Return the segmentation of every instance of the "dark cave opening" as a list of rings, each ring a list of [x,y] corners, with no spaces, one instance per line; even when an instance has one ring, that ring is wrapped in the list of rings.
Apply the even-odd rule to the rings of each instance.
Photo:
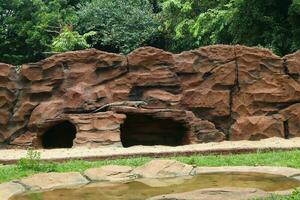
[[[127,114],[127,118],[121,126],[121,142],[124,147],[128,147],[136,145],[144,145],[148,146],[155,145],[176,146],[188,144],[188,136],[187,134],[188,130],[183,122],[176,121],[172,119],[167,119],[155,118],[152,116],[141,114]]]
[[[73,145],[73,140],[75,139],[76,135],[76,129],[75,125],[68,121],[63,121],[49,128],[43,135],[41,139],[43,148],[49,149],[54,148],[71,148]]]

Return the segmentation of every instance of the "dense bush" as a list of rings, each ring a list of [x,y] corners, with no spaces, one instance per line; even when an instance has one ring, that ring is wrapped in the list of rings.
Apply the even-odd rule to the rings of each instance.
[[[61,33],[56,37],[53,40],[52,45],[51,43],[51,48],[53,52],[64,52],[74,50],[78,50],[88,48],[92,46],[87,43],[88,36],[89,38],[97,33],[93,31],[80,35],[77,31],[73,31],[69,29],[71,28],[66,27],[64,28],[63,28]]]
[[[41,159],[41,153],[32,149],[28,149],[27,152],[26,157],[22,158],[18,161],[16,167],[17,165],[18,170],[22,171],[41,172],[51,172],[56,170],[57,164],[55,163],[43,161]]]
[[[261,46],[269,48],[280,56],[300,49],[300,0],[184,0],[60,0],[6,0],[0,2],[0,62],[6,62],[14,64],[36,61],[48,55],[53,51],[61,52],[92,47],[107,51],[125,54],[138,47],[148,45],[159,47],[169,51],[177,52],[212,44],[242,44],[250,46]]]
[[[68,4],[68,0],[51,0],[47,1],[41,0],[6,0],[0,2],[0,61],[16,64],[33,61],[43,58],[43,52],[49,50],[53,37],[59,34],[61,28],[66,24],[73,24],[77,19],[74,8]]]
[[[233,17],[230,27],[230,32],[233,38],[232,43],[244,44],[251,46],[260,45],[272,49],[276,54],[282,55],[291,52],[293,41],[291,24],[289,23],[288,18],[289,8],[293,0],[263,0],[265,1],[257,0],[240,0],[236,2],[236,11]]]
[[[300,47],[300,0],[293,0],[291,5],[289,8],[289,23],[291,24],[292,42],[291,51],[294,51],[299,49]]]
[[[163,31],[167,33],[168,39],[167,48],[176,52],[193,48],[205,45],[230,42],[228,41],[224,29],[226,28],[232,17],[233,10],[232,2],[228,2],[228,0],[217,1],[203,0],[167,0],[162,3],[163,12],[162,10],[164,22],[162,27]]]
[[[179,51],[210,44],[215,44],[219,43],[226,44],[242,44],[250,46],[261,46],[269,48],[280,55],[292,52],[300,48],[300,0],[267,0],[263,1],[259,0],[221,0],[217,1],[199,0],[163,0],[164,27],[164,31],[167,32],[170,40],[168,47],[174,51]]]
[[[150,3],[146,0],[131,0],[127,1],[121,0],[92,0],[92,2],[81,5],[77,13],[79,18],[78,28],[82,34],[91,31],[95,31],[98,33],[92,38],[91,42],[95,47],[101,48],[105,47],[114,51],[125,53],[132,51],[134,49],[146,44],[158,34],[158,30],[159,22],[156,16],[153,14]]]

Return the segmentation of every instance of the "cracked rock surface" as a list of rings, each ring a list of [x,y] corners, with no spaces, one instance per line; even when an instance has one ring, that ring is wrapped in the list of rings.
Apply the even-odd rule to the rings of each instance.
[[[104,52],[93,49],[71,52],[55,55],[36,63],[25,64],[21,66],[21,71],[17,73],[14,66],[0,63],[0,143],[5,148],[9,146],[27,147],[29,146],[42,147],[41,139],[48,129],[63,121],[68,121],[76,127],[77,134],[73,141],[73,146],[91,146],[120,145],[121,141],[122,128],[127,122],[129,129],[142,125],[153,131],[151,137],[146,130],[139,129],[139,133],[133,133],[129,139],[139,144],[149,142],[163,144],[191,144],[207,142],[218,142],[226,139],[233,140],[258,140],[275,136],[285,138],[299,137],[300,117],[300,52],[280,57],[273,54],[269,50],[242,46],[213,45],[175,54],[151,47],[138,48],[127,56]],[[91,111],[107,104],[122,101],[146,101],[147,105],[140,107],[121,106],[112,108],[108,107],[106,111],[95,113]],[[175,142],[171,139],[178,136],[172,132],[177,129],[177,124],[184,129],[184,137]],[[160,129],[170,129],[167,135],[160,136]],[[159,126],[151,125],[145,126],[154,120]],[[133,119],[137,118],[141,120],[135,123]],[[172,127],[165,127],[166,121]]]

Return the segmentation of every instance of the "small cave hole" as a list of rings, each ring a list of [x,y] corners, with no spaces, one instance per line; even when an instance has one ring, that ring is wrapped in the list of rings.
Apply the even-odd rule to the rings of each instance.
[[[49,128],[43,135],[41,139],[42,139],[42,142],[43,148],[49,149],[54,148],[71,148],[73,145],[73,140],[75,139],[76,135],[76,126],[68,121],[64,121]]]
[[[128,147],[136,145],[143,145],[148,146],[155,145],[176,146],[188,144],[188,140],[187,129],[184,123],[176,121],[172,119],[165,119],[155,118],[152,116],[140,114],[127,114],[126,120],[124,122],[121,126],[121,141],[123,146]]]

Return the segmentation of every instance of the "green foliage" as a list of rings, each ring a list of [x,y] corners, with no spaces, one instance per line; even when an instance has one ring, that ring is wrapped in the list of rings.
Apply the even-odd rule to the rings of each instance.
[[[292,38],[292,42],[291,51],[295,51],[299,49],[300,49],[300,0],[293,0],[291,5],[289,9],[289,21],[291,25]]]
[[[83,4],[79,7],[78,14],[79,20],[77,28],[81,33],[84,33],[92,31],[96,31],[97,33],[91,40],[93,45],[99,48],[105,47],[117,52],[127,53],[136,48],[145,45],[155,37],[158,31],[158,27],[159,25],[158,20],[152,12],[151,6],[147,0],[130,0],[126,1],[120,0],[93,0],[89,3]]]
[[[300,198],[300,190],[298,189],[297,189],[293,191],[291,195],[283,199],[286,200],[299,200]]]
[[[17,163],[17,168],[24,171],[43,172],[48,172],[55,171],[56,165],[55,163],[47,162],[41,160],[41,153],[30,148],[29,148],[27,152],[27,154],[25,158],[21,158]]]
[[[42,52],[49,50],[50,45],[53,37],[57,35],[62,27],[66,24],[73,24],[77,19],[73,6],[68,5],[68,0],[51,0],[47,1],[41,0],[11,0],[9,1],[1,1],[0,6],[0,61],[15,64],[20,64],[37,60],[43,58]]]
[[[299,189],[295,189],[292,193],[292,194],[287,196],[273,195],[269,197],[264,198],[260,198],[254,199],[252,200],[299,200],[300,198],[300,191]]]
[[[276,54],[282,55],[291,52],[292,39],[290,23],[289,25],[288,21],[288,14],[289,8],[291,4],[291,0],[281,1],[283,0],[236,0],[236,11],[231,22],[229,30],[233,38],[232,43],[237,44],[244,44],[249,46],[253,46],[260,45],[264,47],[272,49]]]
[[[42,193],[30,193],[28,194],[27,194],[29,199],[32,200],[43,200],[43,196]]]
[[[18,65],[28,62],[33,62],[45,57],[45,53],[50,51],[61,52],[92,47],[107,51],[127,53],[138,47],[148,45],[159,47],[169,51],[178,52],[212,44],[242,44],[250,46],[260,46],[271,49],[277,54],[282,55],[296,51],[300,48],[300,0],[162,0],[38,0],[2,0],[0,4],[0,61]],[[64,27],[74,27],[74,29],[68,29]]]
[[[211,44],[224,43],[228,42],[228,37],[225,30],[230,22],[230,21],[235,10],[233,6],[233,1],[223,0],[218,1],[200,0],[165,0],[162,5],[163,9],[164,23],[161,29],[167,33],[170,42],[167,44],[167,48],[176,52],[190,49],[205,45]]]
[[[91,46],[87,43],[87,38],[92,36],[97,34],[96,33],[95,31],[91,31],[82,35],[81,35],[76,31],[72,31],[67,27],[66,26],[58,36],[54,38],[51,47],[52,51],[57,52],[63,52],[88,48]]]
[[[222,43],[228,43],[230,37],[228,33],[226,33],[234,15],[236,10],[233,1],[227,3],[219,6],[215,8],[209,9],[205,12],[200,14],[197,18],[195,22],[190,29],[193,37],[196,38],[196,45],[200,46],[205,45],[215,44]]]
[[[41,156],[40,152],[32,150],[31,148],[27,150],[27,154],[25,158],[21,158],[18,162],[17,165],[20,169],[27,170],[34,170],[36,171],[40,169],[41,161]]]
[[[262,46],[272,50],[279,55],[283,55],[294,51],[300,49],[300,0],[267,0],[263,1],[259,0],[215,0],[211,1],[205,0],[165,0],[163,3],[163,9],[162,13],[164,17],[164,24],[161,28],[166,33],[168,41],[167,48],[173,51],[181,51],[205,45],[216,44],[242,44],[250,46]]]

